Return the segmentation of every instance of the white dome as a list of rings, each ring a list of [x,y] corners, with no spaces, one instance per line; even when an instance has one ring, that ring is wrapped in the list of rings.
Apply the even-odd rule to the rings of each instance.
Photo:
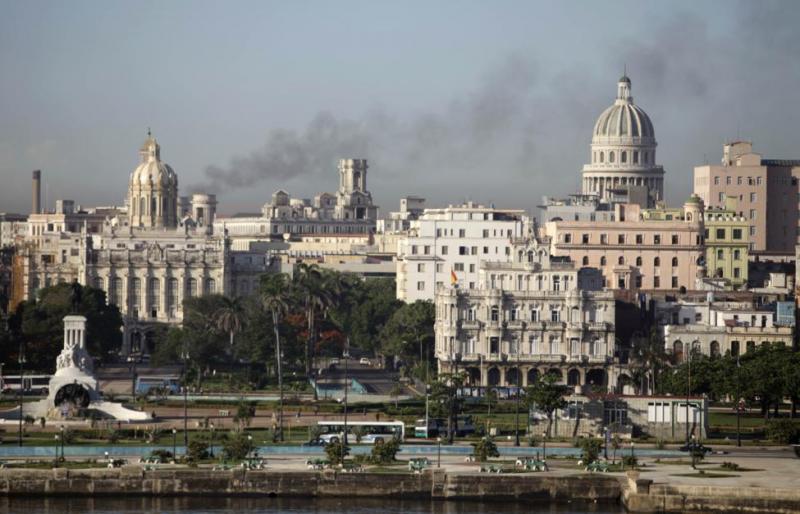
[[[593,133],[593,142],[601,142],[597,139],[608,138],[631,138],[654,139],[655,135],[652,123],[648,115],[639,107],[634,104],[630,91],[630,79],[624,75],[618,82],[618,95],[615,103],[604,111],[599,117],[595,125]]]
[[[141,162],[132,173],[131,178],[131,184],[136,185],[157,188],[161,187],[166,188],[177,185],[177,176],[173,169],[167,164],[160,160],[160,147],[157,142],[152,136],[149,135],[140,150]]]

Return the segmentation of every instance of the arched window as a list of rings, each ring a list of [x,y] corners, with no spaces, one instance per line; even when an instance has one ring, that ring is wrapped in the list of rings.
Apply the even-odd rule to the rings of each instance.
[[[654,267],[660,267],[660,257],[655,257],[654,260]]]
[[[678,259],[677,257],[673,257],[671,263],[672,267],[677,267],[678,265]]]
[[[568,371],[567,385],[571,386],[575,386],[580,385],[580,373],[578,369],[573,369]]]
[[[642,258],[639,256],[637,256],[635,261],[635,265],[638,267],[642,266]]]
[[[151,317],[156,317],[159,310],[160,283],[159,279],[155,278],[151,278],[148,283],[148,290],[147,294],[148,296],[147,303],[149,307]]]
[[[488,370],[487,377],[489,385],[494,386],[499,385],[500,381],[500,371],[496,368],[492,368]]]
[[[122,307],[122,286],[123,288],[122,278],[117,277],[112,280],[111,285],[111,289],[109,293],[110,303],[117,306]]]
[[[490,320],[494,322],[500,321],[499,320],[499,309],[496,307],[492,307],[490,313]]]
[[[214,279],[208,279],[206,282],[206,294],[215,294],[216,290],[216,283]]]
[[[103,278],[101,277],[95,277],[93,283],[93,288],[98,289],[102,290],[103,288]]]
[[[740,345],[739,341],[732,341],[731,344],[731,348],[730,350],[731,356],[738,356],[740,353]]]
[[[600,264],[601,266],[605,266],[607,263],[606,257],[605,256],[601,256],[600,260]]]
[[[584,256],[582,259],[582,265],[584,266],[588,266],[589,264],[589,260],[588,256]]]
[[[141,306],[141,278],[133,278],[131,283],[130,300],[131,307],[134,311],[138,311]]]
[[[622,163],[626,163],[627,161],[627,151],[622,151],[620,157],[620,162]]]
[[[609,152],[609,161],[610,163],[614,163],[615,161],[615,155],[613,151]]]
[[[712,357],[719,357],[720,355],[720,346],[719,342],[715,341],[712,341],[710,345],[710,353]]]
[[[673,356],[674,354],[676,360],[680,362],[683,358],[683,345],[681,341],[677,340],[673,343]]]
[[[187,287],[187,291],[186,296],[189,297],[193,297],[197,296],[197,280],[194,278],[190,278],[188,281]]]
[[[539,375],[538,371],[536,368],[532,368],[528,370],[527,375],[527,381],[528,385],[532,385],[536,383],[538,379],[538,375]]]
[[[634,164],[638,164],[639,158],[639,152],[637,151],[633,151],[633,162]]]
[[[146,201],[144,197],[141,197],[140,200],[139,216],[143,216],[146,215]]]
[[[601,164],[602,163],[604,162],[604,152],[601,151],[599,154],[600,160],[599,158]]]
[[[618,259],[618,265],[624,265],[625,263],[625,261],[624,256],[620,256]]]

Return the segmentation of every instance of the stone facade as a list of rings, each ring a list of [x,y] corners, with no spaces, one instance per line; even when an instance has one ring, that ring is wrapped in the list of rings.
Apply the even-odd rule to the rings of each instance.
[[[615,215],[612,221],[551,221],[544,224],[543,235],[549,238],[552,255],[567,257],[579,266],[599,268],[605,279],[605,286],[612,289],[676,290],[682,287],[693,289],[697,277],[705,274],[703,206],[697,198],[693,197],[680,209],[669,210],[665,209],[642,210],[637,204],[615,204]]]
[[[562,383],[577,386],[592,385],[605,388],[614,383],[617,370],[613,370],[615,351],[615,305],[612,293],[601,291],[601,278],[595,269],[578,269],[570,262],[551,258],[548,248],[533,240],[517,242],[514,246],[512,262],[481,262],[479,283],[476,288],[438,287],[436,297],[435,352],[441,372],[466,371],[469,386],[526,386],[543,373],[556,373]]]
[[[705,229],[706,267],[708,275],[714,278],[723,278],[731,289],[738,289],[745,287],[748,281],[749,241],[748,231],[749,227],[748,220],[736,212],[735,204],[724,210],[710,208],[705,211]]]

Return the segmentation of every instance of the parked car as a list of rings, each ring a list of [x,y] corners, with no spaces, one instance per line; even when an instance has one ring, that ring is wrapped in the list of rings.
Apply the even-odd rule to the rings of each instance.
[[[363,365],[370,366],[371,364],[370,360],[367,358],[366,357],[362,357],[359,361],[360,364]]]

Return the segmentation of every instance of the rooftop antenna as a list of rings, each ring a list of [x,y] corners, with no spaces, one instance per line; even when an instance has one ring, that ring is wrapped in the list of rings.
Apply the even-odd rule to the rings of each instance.
[[[151,129],[148,125],[147,132],[148,137],[151,137]]]
[[[624,63],[623,68],[623,76],[627,76],[627,67],[626,63]]]

